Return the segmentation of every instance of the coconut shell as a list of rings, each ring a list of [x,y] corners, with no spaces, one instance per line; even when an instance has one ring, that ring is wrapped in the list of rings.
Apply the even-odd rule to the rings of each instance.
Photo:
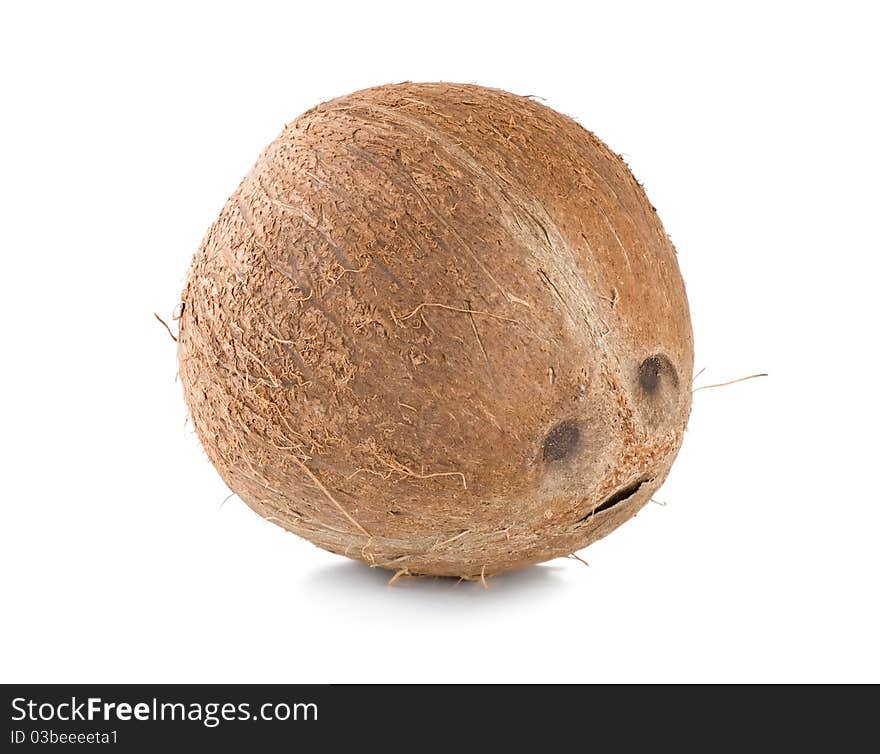
[[[606,535],[637,512],[663,482],[677,453],[690,411],[693,349],[687,300],[675,252],[653,207],[621,158],[576,122],[528,98],[470,85],[405,83],[368,89],[316,106],[285,127],[231,196],[194,257],[183,293],[179,340],[179,371],[193,423],[208,456],[230,488],[261,516],[327,550],[401,573],[478,578],[571,553]]]

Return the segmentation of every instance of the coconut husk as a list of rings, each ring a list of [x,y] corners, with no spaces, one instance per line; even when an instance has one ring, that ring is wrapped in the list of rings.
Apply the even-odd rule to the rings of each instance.
[[[663,482],[680,446],[691,404],[692,336],[686,295],[673,247],[650,201],[621,158],[576,122],[526,97],[470,85],[405,83],[367,89],[320,105],[298,117],[268,146],[209,229],[191,265],[182,297],[178,347],[181,379],[194,426],[210,459],[232,490],[263,517],[330,551],[405,575],[428,574],[478,578],[575,552],[610,532],[637,512]]]

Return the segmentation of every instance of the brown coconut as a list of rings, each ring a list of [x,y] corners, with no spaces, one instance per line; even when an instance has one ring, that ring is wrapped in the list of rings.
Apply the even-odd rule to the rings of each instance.
[[[651,203],[620,157],[576,122],[528,98],[471,85],[406,83],[368,89],[317,106],[290,123],[262,155],[227,203],[194,257],[183,294],[179,342],[180,374],[193,423],[207,453],[228,486],[261,516],[327,550],[404,574],[433,574],[475,578],[567,555],[606,535],[638,511],[662,483],[680,447],[691,404],[692,336],[686,295],[673,248]]]

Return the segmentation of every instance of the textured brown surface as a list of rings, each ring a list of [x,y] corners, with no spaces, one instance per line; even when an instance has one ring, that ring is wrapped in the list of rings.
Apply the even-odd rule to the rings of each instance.
[[[692,339],[687,302],[673,247],[649,201],[620,158],[574,121],[527,98],[471,85],[406,83],[369,89],[322,104],[299,117],[271,144],[225,206],[195,255],[184,290],[179,343],[180,373],[194,425],[207,453],[229,486],[257,513],[326,549],[403,573],[479,577],[574,552],[608,533],[639,510],[662,483],[680,446],[690,407]]]

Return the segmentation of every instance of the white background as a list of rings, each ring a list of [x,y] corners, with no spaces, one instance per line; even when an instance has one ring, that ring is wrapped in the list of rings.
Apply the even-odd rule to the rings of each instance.
[[[19,3],[0,10],[0,206],[2,210],[2,461],[0,681],[274,681],[880,681],[878,585],[878,268],[878,22],[869,3],[692,3],[444,3],[142,3]],[[297,114],[318,102],[370,85],[410,79],[464,81],[542,96],[623,153],[659,211],[678,250],[690,297],[701,385],[766,370],[770,378],[697,393],[685,445],[660,501],[582,555],[591,568],[568,558],[494,579],[488,592],[477,584],[430,581],[385,584],[388,575],[323,552],[257,517],[225,489],[187,426],[173,343],[152,314],[170,315],[199,239],[264,146]]]

